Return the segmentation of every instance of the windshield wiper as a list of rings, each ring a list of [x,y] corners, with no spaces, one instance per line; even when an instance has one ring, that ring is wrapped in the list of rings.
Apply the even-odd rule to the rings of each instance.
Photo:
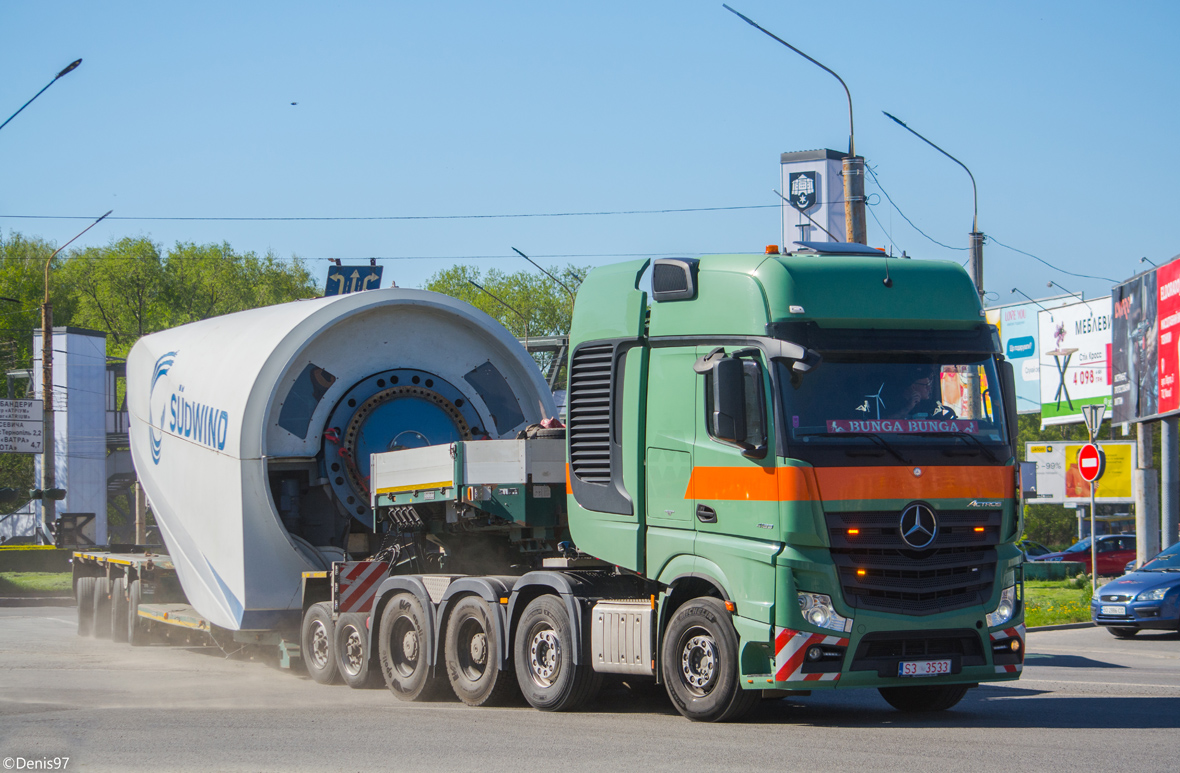
[[[886,451],[903,464],[911,464],[896,449],[876,433],[854,432],[820,432],[818,433],[808,433],[809,436],[821,435],[826,436],[842,436],[861,437],[869,439],[882,449]]]
[[[960,431],[942,432],[936,432],[928,431],[926,432],[907,432],[898,434],[924,436],[951,436],[965,440],[973,443],[994,462],[998,463],[1000,460],[986,445],[972,434]]]

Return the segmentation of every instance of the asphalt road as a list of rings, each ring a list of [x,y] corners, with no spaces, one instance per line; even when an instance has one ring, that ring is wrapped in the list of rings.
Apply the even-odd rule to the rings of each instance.
[[[274,770],[357,771],[402,770],[506,771],[624,770],[939,771],[1069,770],[1172,771],[1180,767],[1180,634],[1150,634],[1122,642],[1095,628],[1031,633],[1025,676],[1016,684],[975,688],[954,710],[936,715],[905,715],[892,710],[875,691],[817,692],[809,697],[763,702],[750,719],[740,724],[704,725],[684,721],[658,693],[612,685],[589,710],[574,714],[547,714],[527,708],[470,709],[456,702],[401,704],[385,691],[326,687],[263,662],[226,658],[218,649],[163,646],[140,648],[76,637],[71,608],[0,608],[0,758],[49,759],[70,756],[66,770]]]

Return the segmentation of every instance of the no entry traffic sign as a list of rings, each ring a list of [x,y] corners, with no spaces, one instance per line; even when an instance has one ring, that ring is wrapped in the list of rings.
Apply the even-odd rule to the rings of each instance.
[[[1079,472],[1084,480],[1091,483],[1099,479],[1103,474],[1105,463],[1105,456],[1096,444],[1091,443],[1082,447],[1078,454],[1078,460]]]

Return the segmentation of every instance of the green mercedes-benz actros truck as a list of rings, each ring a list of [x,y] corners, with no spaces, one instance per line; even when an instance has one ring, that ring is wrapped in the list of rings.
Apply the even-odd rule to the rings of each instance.
[[[535,708],[574,709],[590,696],[603,673],[656,678],[685,717],[706,722],[739,718],[760,698],[824,689],[875,688],[898,710],[927,711],[951,708],[978,682],[1018,679],[1024,656],[1019,493],[1013,376],[967,274],[955,263],[892,258],[862,244],[805,244],[796,252],[631,262],[592,270],[579,290],[572,321],[565,432],[545,428],[517,440],[477,440],[373,455],[370,481],[375,530],[392,537],[370,561],[338,566],[330,595],[336,614],[360,597],[370,633],[352,667],[379,668],[395,696],[414,700],[447,683],[469,705],[493,703],[519,688]],[[371,569],[383,563],[360,595],[343,584]]]

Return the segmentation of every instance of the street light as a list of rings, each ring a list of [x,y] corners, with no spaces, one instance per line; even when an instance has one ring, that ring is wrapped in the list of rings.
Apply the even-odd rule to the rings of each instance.
[[[113,212],[109,210],[50,255],[44,266],[44,301],[42,307],[42,366],[43,429],[41,490],[55,490],[54,410],[53,403],[53,323],[50,299],[50,266],[54,257]],[[42,504],[42,532],[48,536],[49,526],[54,520],[56,507],[54,499],[43,499]],[[59,77],[81,61],[62,71]]]
[[[970,170],[959,160],[911,128],[907,124],[888,112],[882,111],[884,115],[956,163],[966,171],[971,181],[973,190],[973,224],[970,236],[970,254],[969,263],[971,268],[970,273],[973,280],[982,299],[984,293],[983,280],[983,235],[978,228],[978,207],[976,182]]]
[[[60,78],[76,69],[81,63],[83,59],[77,59],[59,72],[53,79],[2,124],[0,124],[0,130],[5,126],[22,111]]]
[[[723,3],[724,8],[765,34],[827,72],[837,79],[845,91],[848,103],[849,131],[849,155],[843,159],[844,190],[846,222],[846,242],[867,244],[866,216],[864,190],[864,159],[856,155],[855,146],[852,101],[850,91],[842,78],[831,69],[784,40],[775,35],[744,15]]]

